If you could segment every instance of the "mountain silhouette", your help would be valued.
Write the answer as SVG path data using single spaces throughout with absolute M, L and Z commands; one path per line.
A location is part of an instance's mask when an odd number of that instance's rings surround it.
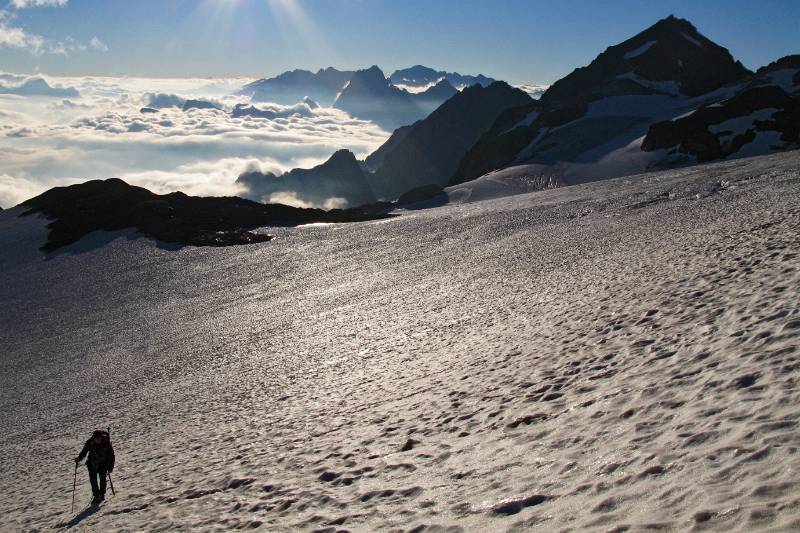
M 367 166 L 377 168 L 370 178 L 372 187 L 379 198 L 392 199 L 411 189 L 425 185 L 446 185 L 464 154 L 493 123 L 502 111 L 532 102 L 531 98 L 523 91 L 512 87 L 504 82 L 496 82 L 488 86 L 474 85 L 454 95 L 426 118 L 408 127 L 396 131 L 388 141 L 371 156 L 367 158 Z
M 248 197 L 269 202 L 271 198 L 292 197 L 299 202 L 316 205 L 341 206 L 345 205 L 354 206 L 374 203 L 375 197 L 359 162 L 349 150 L 338 150 L 326 162 L 309 169 L 296 168 L 279 176 L 272 173 L 250 172 L 240 175 L 237 182 L 247 187 Z

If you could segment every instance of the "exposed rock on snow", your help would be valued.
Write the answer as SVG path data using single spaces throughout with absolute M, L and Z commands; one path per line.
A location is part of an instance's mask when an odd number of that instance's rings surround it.
M 95 230 L 111 231 L 132 228 L 141 231 L 143 235 L 165 242 L 201 246 L 225 246 L 256 243 L 271 240 L 272 236 L 264 233 L 254 233 L 249 230 L 269 225 L 291 225 L 316 222 L 343 222 L 368 220 L 385 216 L 363 210 L 335 210 L 303 209 L 282 205 L 266 205 L 234 197 L 191 197 L 179 192 L 162 195 L 157 195 L 143 188 L 131 186 L 119 179 L 89 181 L 78 185 L 54 188 L 21 204 L 28 209 L 23 215 L 41 213 L 53 221 L 48 224 L 49 234 L 42 249 L 49 252 L 73 243 Z
M 115 241 L 44 261 L 36 248 L 46 236 L 45 220 L 0 213 L 0 329 L 3 369 L 0 378 L 3 527 L 11 531 L 58 530 L 124 531 L 260 529 L 282 531 L 340 528 L 356 531 L 462 528 L 468 531 L 798 530 L 799 402 L 800 181 L 797 151 L 410 213 L 384 222 L 277 229 L 270 246 L 162 250 L 146 239 Z M 111 424 L 118 456 L 113 479 L 117 492 L 96 512 L 76 519 L 70 513 L 72 458 L 95 424 Z M 83 469 L 78 480 L 77 503 L 90 498 Z
M 727 157 L 736 153 L 746 145 L 756 140 L 757 134 L 765 132 L 777 132 L 779 139 L 772 149 L 777 150 L 800 147 L 800 96 L 790 95 L 778 86 L 762 86 L 742 91 L 733 97 L 713 106 L 702 107 L 691 114 L 678 119 L 660 122 L 652 125 L 642 143 L 642 150 L 673 149 L 682 154 L 687 154 L 702 162 Z M 769 151 L 771 147 L 764 147 L 761 152 Z

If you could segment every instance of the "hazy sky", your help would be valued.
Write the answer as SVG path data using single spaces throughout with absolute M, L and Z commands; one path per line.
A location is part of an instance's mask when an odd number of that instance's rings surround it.
M 749 68 L 755 68 L 784 55 L 800 52 L 800 0 L 651 1 L 415 0 L 0 0 L 0 70 L 28 73 L 39 71 L 54 75 L 205 76 L 267 76 L 292 68 L 317 68 L 330 65 L 342 68 L 357 68 L 377 64 L 386 71 L 419 63 L 464 73 L 482 73 L 513 82 L 550 83 L 594 58 L 602 50 L 631 36 L 670 13 L 689 19 L 708 37 L 726 47 Z

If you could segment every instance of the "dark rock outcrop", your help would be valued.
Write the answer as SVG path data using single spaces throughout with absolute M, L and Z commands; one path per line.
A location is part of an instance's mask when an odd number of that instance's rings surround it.
M 374 191 L 379 198 L 392 199 L 409 190 L 424 185 L 446 185 L 466 152 L 495 121 L 504 110 L 534 102 L 526 93 L 503 82 L 496 82 L 487 87 L 476 85 L 465 89 L 448 100 L 426 118 L 412 125 L 409 129 L 399 130 L 386 143 L 390 148 L 377 150 L 381 165 L 370 179 Z
M 140 113 L 146 114 L 151 113 L 156 113 L 160 112 L 156 109 L 149 107 L 143 107 L 140 109 Z
M 166 242 L 197 246 L 225 246 L 261 242 L 271 239 L 269 235 L 248 231 L 256 228 L 271 225 L 293 225 L 315 222 L 346 222 L 370 220 L 387 216 L 379 212 L 367 209 L 334 210 L 302 209 L 278 204 L 266 205 L 235 197 L 192 197 L 179 192 L 162 195 L 157 195 L 143 188 L 130 185 L 118 179 L 92 181 L 66 187 L 56 187 L 20 204 L 28 208 L 21 216 L 40 212 L 50 219 L 48 241 L 41 249 L 50 252 L 77 241 L 88 233 L 99 230 L 109 231 L 135 228 L 146 236 Z
M 687 116 L 669 121 L 663 121 L 651 125 L 641 147 L 645 151 L 668 149 L 695 157 L 698 162 L 705 162 L 726 157 L 736 153 L 745 145 L 754 141 L 757 133 L 772 131 L 780 133 L 780 140 L 787 145 L 777 148 L 800 147 L 800 96 L 791 95 L 778 86 L 768 85 L 745 90 L 728 99 L 709 106 L 704 106 Z M 711 131 L 711 127 L 733 119 L 739 119 L 736 129 L 717 129 L 721 131 Z M 750 120 L 742 120 L 762 110 L 766 116 Z
M 241 175 L 236 181 L 249 189 L 248 197 L 263 200 L 282 193 L 291 195 L 300 202 L 315 205 L 324 205 L 328 204 L 332 207 L 342 203 L 352 206 L 374 203 L 376 199 L 363 170 L 353 154 L 347 150 L 338 150 L 326 162 L 310 169 L 294 169 L 280 176 L 271 173 L 249 172 Z

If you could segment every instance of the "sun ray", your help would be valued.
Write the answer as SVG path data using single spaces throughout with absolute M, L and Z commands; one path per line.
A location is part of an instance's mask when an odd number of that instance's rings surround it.
M 300 49 L 307 54 L 309 60 L 316 57 L 334 58 L 338 62 L 340 58 L 316 23 L 308 14 L 298 0 L 265 0 L 271 10 L 281 31 L 282 36 L 287 46 Z

